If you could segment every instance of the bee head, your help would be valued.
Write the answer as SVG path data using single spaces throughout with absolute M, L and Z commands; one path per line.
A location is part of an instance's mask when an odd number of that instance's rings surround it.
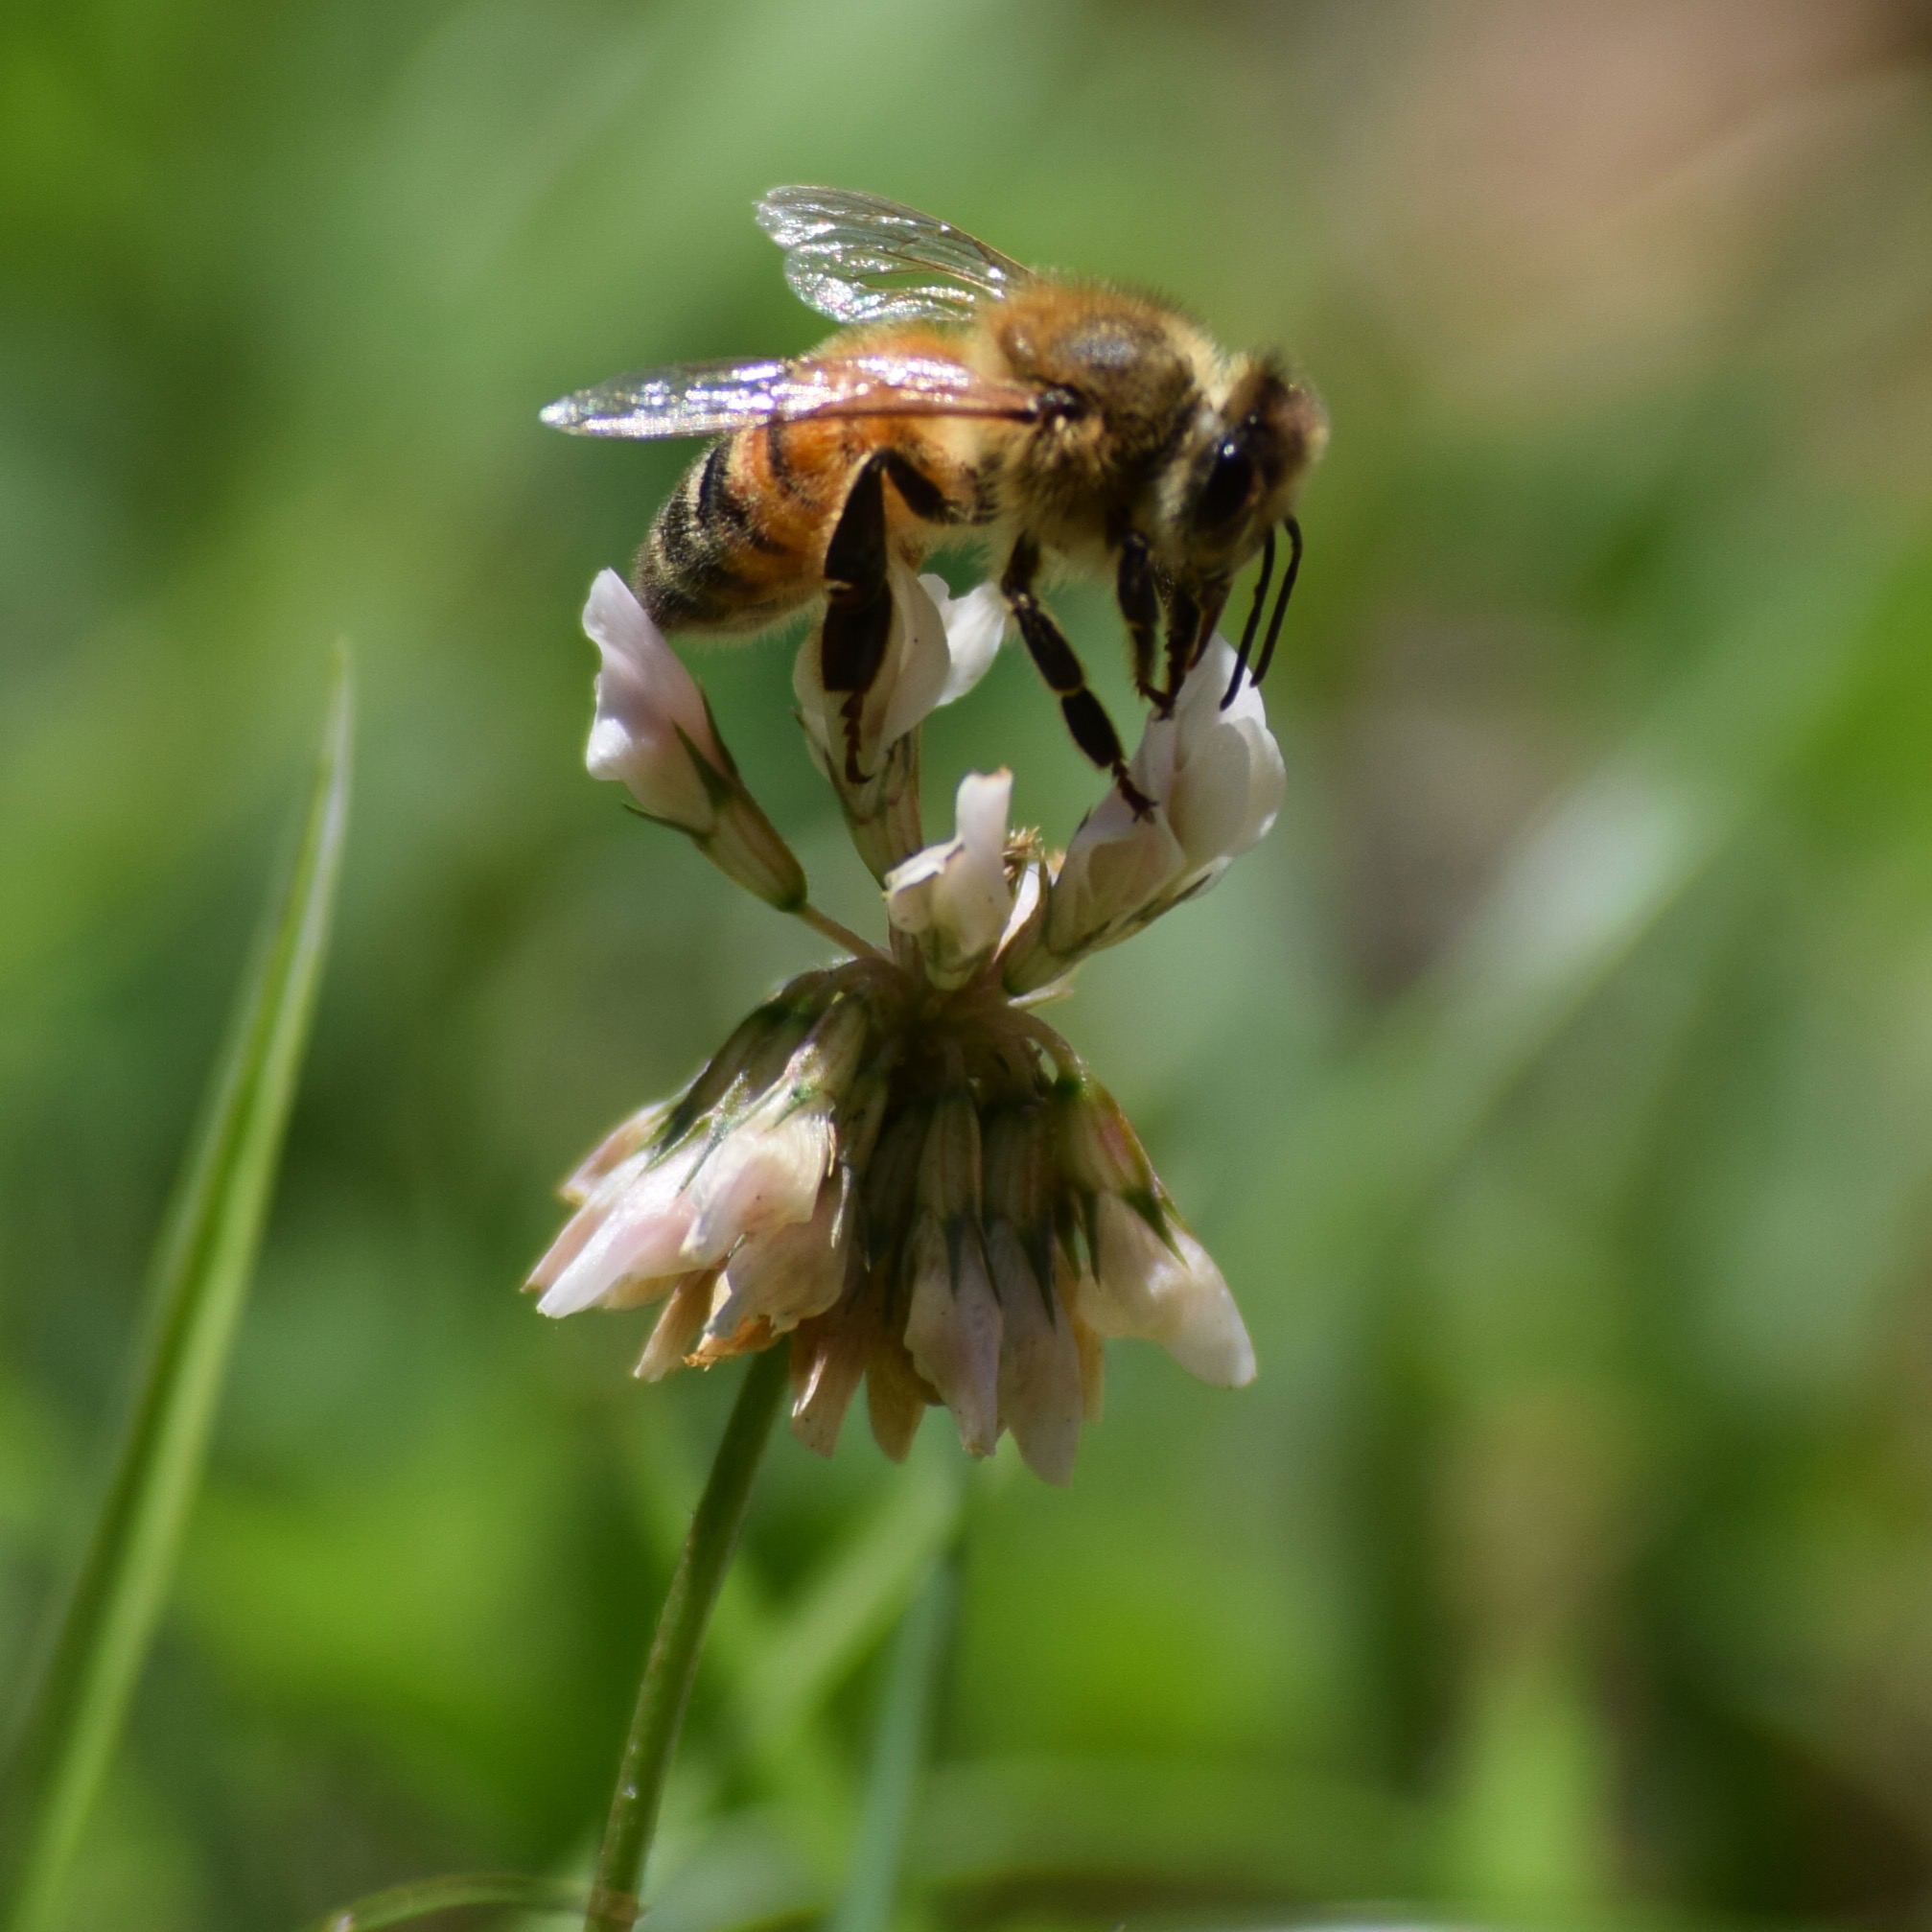
M 1326 415 L 1315 395 L 1268 362 L 1253 362 L 1240 372 L 1220 407 L 1205 410 L 1188 462 L 1181 504 L 1182 541 L 1197 570 L 1223 575 L 1239 568 L 1290 511 L 1302 477 L 1326 445 Z

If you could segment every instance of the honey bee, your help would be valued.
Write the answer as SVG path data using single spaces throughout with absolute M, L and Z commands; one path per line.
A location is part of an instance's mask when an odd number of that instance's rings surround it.
M 1130 781 L 1120 737 L 1036 587 L 1047 559 L 1112 576 L 1140 695 L 1164 715 L 1214 631 L 1236 573 L 1259 549 L 1263 564 L 1224 705 L 1247 672 L 1257 684 L 1269 668 L 1303 550 L 1294 496 L 1328 434 L 1321 404 L 1270 355 L 1230 354 L 1170 304 L 1118 287 L 1033 271 L 951 224 L 878 197 L 816 187 L 782 187 L 757 203 L 757 222 L 784 252 L 787 284 L 809 306 L 845 326 L 813 353 L 797 359 L 688 363 L 620 378 L 549 405 L 543 420 L 570 433 L 631 438 L 714 436 L 659 512 L 635 565 L 634 589 L 664 633 L 718 637 L 751 634 L 823 597 L 822 672 L 827 692 L 846 693 L 847 778 L 859 782 L 859 710 L 882 665 L 890 625 L 889 561 L 917 568 L 936 546 L 978 536 L 1000 556 L 1000 591 L 1082 753 L 1110 774 L 1136 813 L 1152 805 Z M 1275 563 L 1277 528 L 1288 535 L 1289 559 L 1258 657 L 1253 650 Z

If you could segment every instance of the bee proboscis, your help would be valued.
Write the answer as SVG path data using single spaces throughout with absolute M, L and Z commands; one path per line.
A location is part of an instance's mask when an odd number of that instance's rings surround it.
M 1151 805 L 1129 780 L 1120 737 L 1036 587 L 1047 557 L 1111 575 L 1130 642 L 1136 689 L 1164 714 L 1215 630 L 1236 572 L 1259 550 L 1263 563 L 1225 704 L 1245 673 L 1258 683 L 1270 663 L 1303 548 L 1293 498 L 1327 438 L 1321 404 L 1270 355 L 1229 353 L 1172 305 L 1122 288 L 1031 270 L 948 223 L 878 197 L 824 188 L 781 187 L 757 203 L 757 221 L 784 251 L 787 282 L 805 303 L 845 326 L 810 355 L 783 360 L 690 363 L 623 377 L 551 404 L 544 421 L 574 433 L 637 438 L 713 436 L 659 513 L 635 565 L 637 594 L 667 634 L 749 635 L 823 596 L 825 688 L 863 696 L 879 673 L 890 620 L 889 561 L 918 566 L 932 548 L 966 534 L 987 541 L 999 558 L 1001 592 L 1081 750 L 1143 811 Z M 1289 537 L 1290 559 L 1257 656 L 1255 642 L 1274 569 L 1277 528 Z M 847 776 L 858 781 L 857 704 L 850 705 Z

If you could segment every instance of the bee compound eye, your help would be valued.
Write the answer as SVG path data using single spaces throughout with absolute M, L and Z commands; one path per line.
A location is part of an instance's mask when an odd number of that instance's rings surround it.
M 1202 528 L 1213 528 L 1227 524 L 1245 508 L 1251 492 L 1255 472 L 1253 460 L 1241 442 L 1231 437 L 1220 445 L 1196 507 L 1196 521 Z

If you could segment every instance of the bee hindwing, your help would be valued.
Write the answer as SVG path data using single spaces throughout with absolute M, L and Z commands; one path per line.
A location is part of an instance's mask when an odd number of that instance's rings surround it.
M 786 283 L 806 305 L 841 323 L 966 319 L 984 299 L 997 299 L 1032 275 L 1023 266 L 950 223 L 876 196 L 820 187 L 793 186 L 774 189 L 757 204 L 757 222 L 784 252 Z M 918 279 L 932 272 L 941 279 Z

